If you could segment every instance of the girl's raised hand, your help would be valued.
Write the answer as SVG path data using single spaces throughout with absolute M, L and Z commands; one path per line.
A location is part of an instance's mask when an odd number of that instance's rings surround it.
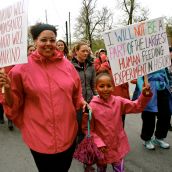
M 147 97 L 151 97 L 152 95 L 151 88 L 150 90 L 150 85 L 148 81 L 148 77 L 146 74 L 144 77 L 144 82 L 142 90 L 142 94 Z
M 148 83 L 144 83 L 143 86 L 142 90 L 142 94 L 147 97 L 151 97 L 152 96 L 152 92 L 150 88 L 150 84 Z

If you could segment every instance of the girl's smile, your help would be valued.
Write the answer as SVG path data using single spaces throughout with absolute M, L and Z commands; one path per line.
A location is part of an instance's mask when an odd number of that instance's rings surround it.
M 105 75 L 101 76 L 98 80 L 96 85 L 96 89 L 100 97 L 101 98 L 105 100 L 107 100 L 111 95 L 113 91 L 113 87 L 112 80 L 109 76 Z

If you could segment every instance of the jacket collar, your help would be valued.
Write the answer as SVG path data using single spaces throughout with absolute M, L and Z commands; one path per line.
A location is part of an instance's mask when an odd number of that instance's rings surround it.
M 48 58 L 41 55 L 40 55 L 38 51 L 37 50 L 30 55 L 31 57 L 32 58 L 36 61 L 45 62 L 49 61 L 52 62 L 60 60 L 62 60 L 64 56 L 64 53 L 61 51 L 56 50 L 54 55 L 52 57 Z
M 92 102 L 95 102 L 103 104 L 107 104 L 108 105 L 112 103 L 113 101 L 113 96 L 112 95 L 107 99 L 109 100 L 105 101 L 99 97 L 99 94 L 98 96 L 94 96 L 92 100 Z

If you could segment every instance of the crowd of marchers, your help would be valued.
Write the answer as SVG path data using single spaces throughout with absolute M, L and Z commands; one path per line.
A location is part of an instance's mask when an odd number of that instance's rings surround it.
M 107 164 L 111 164 L 114 172 L 124 172 L 125 168 L 124 163 L 124 159 L 130 149 L 126 133 L 124 129 L 125 125 L 125 116 L 134 113 L 138 115 L 141 113 L 142 125 L 140 136 L 146 149 L 150 150 L 154 150 L 160 147 L 164 149 L 169 149 L 170 145 L 165 140 L 168 135 L 168 131 L 172 131 L 171 121 L 172 107 L 172 66 L 156 71 L 147 75 L 148 82 L 145 82 L 144 77 L 140 77 L 130 82 L 136 86 L 132 97 L 129 92 L 129 82 L 116 86 L 113 79 L 111 67 L 108 58 L 106 50 L 102 48 L 93 53 L 88 42 L 89 41 L 79 41 L 74 45 L 71 51 L 63 40 L 57 40 L 57 32 L 55 26 L 48 24 L 38 23 L 30 27 L 30 32 L 32 36 L 34 44 L 28 46 L 27 52 L 28 56 L 28 63 L 11 66 L 0 72 L 0 86 L 5 90 L 0 96 L 0 123 L 4 125 L 4 114 L 8 120 L 8 126 L 11 132 L 16 126 L 20 130 L 24 141 L 29 148 L 39 172 L 57 171 L 64 172 L 68 172 L 76 149 L 83 141 L 87 137 L 88 127 L 88 108 L 92 115 L 89 128 L 93 142 L 98 151 L 103 154 L 103 159 L 96 161 L 96 168 L 86 162 L 83 163 L 83 168 L 85 172 L 106 172 Z M 169 52 L 172 60 L 172 49 L 170 46 Z

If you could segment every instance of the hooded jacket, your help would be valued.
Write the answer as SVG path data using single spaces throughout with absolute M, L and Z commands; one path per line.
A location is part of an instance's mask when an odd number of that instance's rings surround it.
M 98 163 L 106 164 L 111 163 L 117 163 L 121 161 L 129 151 L 129 145 L 127 136 L 123 128 L 122 117 L 121 119 L 122 114 L 134 113 L 138 113 L 143 111 L 144 108 L 150 99 L 152 97 L 145 97 L 141 94 L 137 101 L 131 101 L 118 96 L 113 96 L 109 97 L 108 101 L 106 102 L 98 96 L 94 96 L 90 104 L 92 110 L 91 129 L 91 134 L 97 147 L 101 147 L 106 146 L 107 148 L 107 152 L 103 154 L 105 155 L 104 161 Z M 82 124 L 82 128 L 85 133 L 87 132 L 87 119 L 88 115 L 84 113 Z
M 73 66 L 63 55 L 58 52 L 50 59 L 43 57 L 36 51 L 30 55 L 27 64 L 16 65 L 9 73 L 9 76 L 11 80 L 11 84 L 12 94 L 14 102 L 12 108 L 8 107 L 6 103 L 4 103 L 4 107 L 7 115 L 21 131 L 24 140 L 28 147 L 35 151 L 42 153 L 51 154 L 62 152 L 68 149 L 73 143 L 75 139 L 77 134 L 77 130 L 76 109 L 79 109 L 83 100 L 82 96 L 82 92 L 80 80 L 79 76 L 77 72 Z
M 78 60 L 74 57 L 72 60 L 72 62 L 76 70 L 77 70 L 81 80 L 82 88 L 82 94 L 84 98 L 87 102 L 90 102 L 93 96 L 94 95 L 96 94 L 95 87 L 95 70 L 93 64 L 90 59 L 87 58 L 85 62 L 85 67 L 83 68 L 79 65 Z

